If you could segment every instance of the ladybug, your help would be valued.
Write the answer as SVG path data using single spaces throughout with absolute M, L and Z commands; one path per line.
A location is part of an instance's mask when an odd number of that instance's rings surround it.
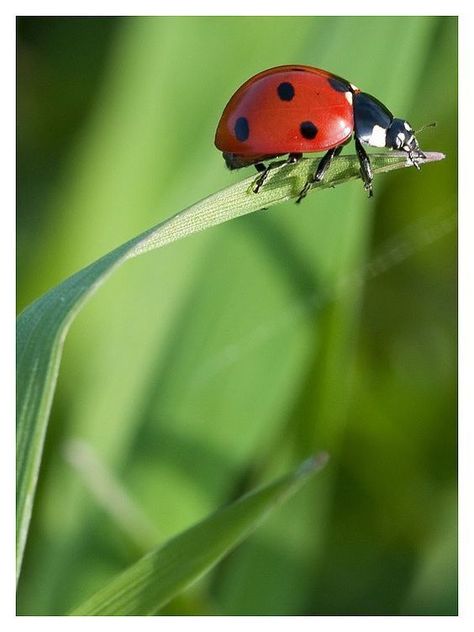
M 420 160 L 426 157 L 420 149 L 413 130 L 407 121 L 397 118 L 376 98 L 364 92 L 348 81 L 327 71 L 305 65 L 285 65 L 265 70 L 252 77 L 237 90 L 226 106 L 218 125 L 215 137 L 215 145 L 223 154 L 227 167 L 234 170 L 254 164 L 259 174 L 252 189 L 257 193 L 263 184 L 273 163 L 265 166 L 264 162 L 289 153 L 286 163 L 295 163 L 306 153 L 325 151 L 314 174 L 309 178 L 297 199 L 298 204 L 306 196 L 313 183 L 322 181 L 331 161 L 354 136 L 356 151 L 359 159 L 361 175 L 369 197 L 373 195 L 372 184 L 373 176 L 369 158 L 362 144 L 406 151 L 412 164 L 418 169 Z

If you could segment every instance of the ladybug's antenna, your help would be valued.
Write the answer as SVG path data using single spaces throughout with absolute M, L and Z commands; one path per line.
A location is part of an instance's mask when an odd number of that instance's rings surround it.
M 435 122 L 431 122 L 431 123 L 423 125 L 422 127 L 415 131 L 415 134 L 418 134 L 428 128 L 437 126 L 437 123 Z

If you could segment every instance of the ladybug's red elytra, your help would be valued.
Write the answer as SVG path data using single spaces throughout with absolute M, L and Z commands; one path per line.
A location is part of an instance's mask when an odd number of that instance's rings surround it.
M 321 181 L 332 160 L 354 136 L 356 150 L 360 163 L 361 174 L 367 193 L 371 197 L 373 176 L 369 158 L 362 144 L 406 151 L 412 164 L 419 170 L 419 161 L 426 157 L 420 149 L 413 130 L 407 121 L 394 117 L 386 107 L 374 97 L 361 91 L 348 81 L 327 71 L 305 65 L 285 65 L 266 70 L 252 77 L 235 92 L 225 108 L 216 131 L 215 146 L 222 151 L 228 169 L 239 169 L 253 164 L 260 173 L 253 188 L 257 193 L 267 177 L 271 164 L 265 166 L 263 162 L 289 153 L 287 163 L 295 163 L 306 153 L 326 151 L 314 174 L 300 192 L 297 203 L 305 197 L 313 183 Z

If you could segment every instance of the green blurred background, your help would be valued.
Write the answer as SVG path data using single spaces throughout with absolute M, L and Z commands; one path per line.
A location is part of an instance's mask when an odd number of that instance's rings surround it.
M 455 614 L 457 610 L 456 222 L 457 198 L 457 19 L 448 17 L 248 17 L 32 18 L 18 20 L 18 295 L 19 309 L 78 269 L 153 224 L 251 172 L 229 173 L 212 142 L 216 125 L 229 96 L 250 76 L 273 65 L 301 63 L 329 69 L 373 94 L 416 128 L 435 120 L 439 126 L 420 135 L 422 149 L 446 152 L 443 163 L 381 175 L 375 179 L 375 197 L 368 201 L 360 181 L 311 195 L 299 208 L 290 203 L 228 223 L 128 263 L 113 276 L 81 313 L 67 340 L 49 430 L 18 597 L 19 614 L 63 614 L 146 551 L 251 488 L 288 469 L 316 450 L 327 449 L 333 456 L 327 469 L 212 571 L 165 608 L 165 614 L 326 614 Z

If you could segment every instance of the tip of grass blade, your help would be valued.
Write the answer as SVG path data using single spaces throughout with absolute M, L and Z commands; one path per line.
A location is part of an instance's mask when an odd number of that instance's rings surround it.
M 392 151 L 388 152 L 374 153 L 370 154 L 370 158 L 374 172 L 381 172 L 381 173 L 399 168 L 413 167 L 413 164 L 408 155 L 405 151 Z M 423 152 L 424 156 L 417 159 L 418 164 L 421 165 L 443 160 L 446 156 L 440 152 L 427 152 Z
M 424 152 L 425 156 L 425 158 L 421 158 L 420 161 L 422 164 L 425 163 L 443 160 L 443 159 L 447 158 L 445 154 L 440 152 Z
M 417 161 L 419 165 L 427 164 L 433 162 L 440 161 L 446 158 L 445 154 L 438 152 L 423 152 L 424 157 L 418 157 Z M 413 164 L 410 159 L 407 153 L 403 151 L 395 151 L 390 153 L 392 156 L 405 158 L 405 162 L 404 167 L 413 167 Z
M 86 601 L 69 614 L 76 616 L 145 615 L 156 614 L 163 606 L 213 567 L 257 528 L 273 509 L 297 492 L 328 461 L 328 454 L 321 452 L 311 457 L 301 464 L 299 468 L 260 488 L 252 490 L 229 505 L 223 507 L 148 553 L 114 578 Z

